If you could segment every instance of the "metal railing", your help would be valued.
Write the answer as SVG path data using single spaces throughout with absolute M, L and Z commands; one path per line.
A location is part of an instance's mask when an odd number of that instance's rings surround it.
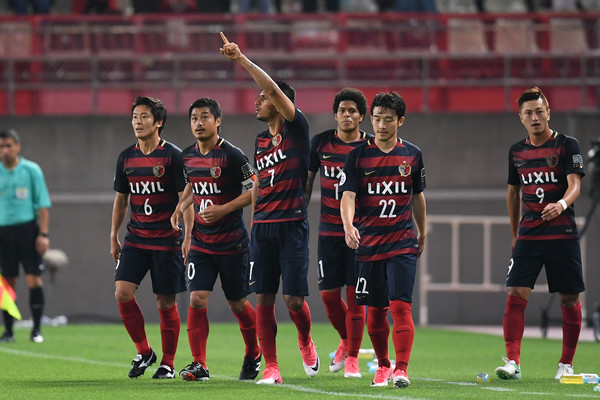
M 275 15 L 198 15 L 171 17 L 154 15 L 112 16 L 39 16 L 27 18 L 0 17 L 0 90 L 5 97 L 6 113 L 13 114 L 19 92 L 70 88 L 89 90 L 90 96 L 97 96 L 99 91 L 116 88 L 176 90 L 192 86 L 227 90 L 254 86 L 248 75 L 218 53 L 221 43 L 218 32 L 223 30 L 231 40 L 238 42 L 245 53 L 275 76 L 292 81 L 296 87 L 313 88 L 354 86 L 379 88 L 386 87 L 413 88 L 420 90 L 422 99 L 418 109 L 422 111 L 439 111 L 432 101 L 441 89 L 499 87 L 505 110 L 513 110 L 513 90 L 532 85 L 574 88 L 580 98 L 574 108 L 596 108 L 600 103 L 600 14 L 490 14 L 480 15 L 446 14 L 427 15 L 385 14 L 340 14 L 308 15 L 301 14 Z
M 425 326 L 429 325 L 429 294 L 435 292 L 504 292 L 506 288 L 505 282 L 494 282 L 492 278 L 492 270 L 493 226 L 506 226 L 506 231 L 509 231 L 510 222 L 508 217 L 490 216 L 436 215 L 429 215 L 427 219 L 428 229 L 428 242 L 435 240 L 436 234 L 435 226 L 446 226 L 450 228 L 450 253 L 449 257 L 450 263 L 450 279 L 442 282 L 440 277 L 433 276 L 430 266 L 430 256 L 431 246 L 426 246 L 419 262 L 419 317 L 420 325 Z M 461 229 L 467 226 L 478 226 L 482 228 L 481 267 L 471 265 L 466 266 L 461 261 Z M 461 275 L 475 270 L 482 271 L 482 281 L 477 283 L 466 282 Z M 580 240 L 583 274 L 585 278 L 586 264 L 586 240 L 583 236 Z M 537 285 L 533 293 L 549 293 L 546 285 Z M 575 219 L 580 228 L 585 224 L 585 218 L 579 217 Z M 585 302 L 585 293 L 581 293 L 580 298 L 583 306 Z M 504 258 L 508 263 L 509 253 Z M 508 248 L 510 243 L 505 243 L 503 246 Z M 585 317 L 585 306 L 581 307 Z M 470 250 L 476 252 L 472 246 Z

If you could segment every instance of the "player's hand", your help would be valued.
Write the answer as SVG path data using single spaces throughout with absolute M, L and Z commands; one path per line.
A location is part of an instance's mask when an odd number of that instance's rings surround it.
M 117 262 L 119 258 L 121 250 L 121 245 L 118 239 L 114 239 L 116 240 L 111 240 L 111 244 L 110 253 L 114 261 Z
M 345 230 L 345 240 L 348 247 L 355 250 L 359 247 L 361 237 L 357 228 L 353 226 L 352 225 L 349 229 Z
M 419 234 L 417 238 L 418 244 L 418 248 L 417 257 L 419 258 L 423 252 L 425 247 L 425 236 Z
M 41 235 L 38 235 L 36 239 L 36 250 L 38 254 L 43 255 L 49 248 L 49 238 Z
M 178 231 L 182 231 L 182 229 L 180 225 L 182 218 L 182 213 L 180 210 L 176 209 L 170 218 L 170 222 L 173 229 Z
M 224 32 L 219 32 L 224 44 L 222 48 L 220 48 L 220 52 L 227 58 L 235 61 L 241 58 L 242 54 L 237 44 L 233 42 L 229 42 L 229 41 L 223 33 Z
M 214 224 L 225 216 L 229 213 L 225 206 L 221 205 L 214 205 L 214 204 L 204 209 L 204 210 L 199 213 L 202 218 L 209 224 Z
M 549 221 L 559 216 L 564 210 L 563 211 L 563 206 L 559 203 L 550 203 L 546 205 L 542 211 L 541 218 L 546 221 Z
M 187 234 L 182 244 L 182 254 L 184 261 L 185 265 L 187 265 L 189 256 L 189 253 L 191 245 L 191 237 L 187 237 Z

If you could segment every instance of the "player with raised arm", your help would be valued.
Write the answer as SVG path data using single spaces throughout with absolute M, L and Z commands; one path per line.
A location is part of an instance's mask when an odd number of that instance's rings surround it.
M 316 173 L 320 170 L 321 200 L 321 208 L 318 247 L 318 284 L 329 320 L 340 336 L 341 342 L 329 366 L 330 372 L 336 372 L 344 368 L 344 377 L 361 377 L 358 361 L 358 356 L 364 330 L 365 318 L 365 307 L 357 305 L 355 299 L 356 271 L 355 252 L 346 245 L 342 221 L 340 215 L 340 198 L 339 181 L 347 154 L 354 148 L 372 136 L 360 130 L 360 125 L 367 112 L 367 100 L 360 90 L 353 88 L 345 88 L 336 94 L 333 105 L 333 114 L 337 125 L 337 129 L 330 129 L 312 137 L 307 187 L 307 204 L 310 199 Z M 346 284 L 346 304 L 341 295 L 341 289 Z
M 414 337 L 414 325 L 411 313 L 412 295 L 415 280 L 417 258 L 424 249 L 426 234 L 426 204 L 423 192 L 425 186 L 425 171 L 420 149 L 411 143 L 399 138 L 396 131 L 404 124 L 406 104 L 396 92 L 378 93 L 372 101 L 370 112 L 375 138 L 368 140 L 350 152 L 346 160 L 340 184 L 343 194 L 341 202 L 341 213 L 347 245 L 356 251 L 359 266 L 356 287 L 356 300 L 358 304 L 368 305 L 367 328 L 379 364 L 371 386 L 387 386 L 392 379 L 394 387 L 407 387 L 410 383 L 407 370 Z M 389 325 L 387 319 L 387 310 L 391 310 L 393 321 L 392 339 L 396 355 L 396 367 L 392 370 L 388 352 Z M 355 214 L 359 218 L 355 226 Z
M 259 372 L 261 356 L 256 334 L 256 312 L 246 298 L 247 293 L 246 278 L 249 266 L 248 247 L 248 235 L 242 219 L 242 209 L 251 203 L 251 190 L 256 176 L 243 152 L 220 136 L 222 116 L 220 105 L 215 99 L 199 98 L 189 108 L 189 116 L 192 133 L 196 140 L 194 144 L 183 150 L 182 157 L 188 184 L 171 219 L 172 226 L 177 230 L 186 210 L 193 203 L 194 219 L 188 263 L 188 273 L 190 297 L 188 312 L 187 331 L 193 362 L 179 372 L 183 380 L 209 380 L 209 373 L 206 362 L 206 347 L 209 331 L 209 323 L 207 314 L 210 295 L 218 275 L 229 307 L 238 322 L 246 347 L 243 365 L 239 376 L 239 380 L 253 380 Z M 248 190 L 242 194 L 243 187 Z
M 520 358 L 521 342 L 524 330 L 524 312 L 532 289 L 541 270 L 545 266 L 549 291 L 559 293 L 562 316 L 563 345 L 555 380 L 566 374 L 573 374 L 573 360 L 581 330 L 582 316 L 579 294 L 585 290 L 583 279 L 580 248 L 573 204 L 580 194 L 581 180 L 585 173 L 579 143 L 575 138 L 558 133 L 549 127 L 550 111 L 548 100 L 539 88 L 535 87 L 524 91 L 518 99 L 520 121 L 528 132 L 528 136 L 511 146 L 508 159 L 508 178 L 507 207 L 511 225 L 512 241 L 511 245 L 512 257 L 509 264 L 506 284 L 508 293 L 503 321 L 504 336 L 507 356 L 503 358 L 505 365 L 496 368 L 495 372 L 501 379 L 521 379 Z
M 163 103 L 158 99 L 147 97 L 136 97 L 131 110 L 132 126 L 137 141 L 118 156 L 114 181 L 115 198 L 113 207 L 110 237 L 110 253 L 117 265 L 115 275 L 115 295 L 123 323 L 136 347 L 137 353 L 128 376 L 134 378 L 141 376 L 158 358 L 150 346 L 146 335 L 143 315 L 135 296 L 135 292 L 146 274 L 150 272 L 153 291 L 156 296 L 159 313 L 163 357 L 153 379 L 171 379 L 175 377 L 174 361 L 180 330 L 180 317 L 177 309 L 176 294 L 186 290 L 184 258 L 188 248 L 193 215 L 191 209 L 185 215 L 186 243 L 181 232 L 172 228 L 170 218 L 185 187 L 185 181 L 180 149 L 159 136 L 166 125 L 167 113 Z M 118 235 L 127 212 L 129 202 L 131 219 L 128 225 L 124 243 L 122 247 Z
M 286 82 L 276 82 L 264 71 L 246 57 L 235 43 L 230 43 L 222 32 L 223 47 L 219 50 L 225 57 L 236 62 L 245 69 L 263 90 L 256 101 L 256 118 L 266 123 L 269 128 L 257 136 L 255 144 L 255 167 L 258 173 L 252 192 L 253 221 L 250 248 L 250 271 L 248 277 L 249 290 L 257 293 L 257 332 L 266 367 L 258 384 L 281 384 L 282 380 L 277 360 L 276 343 L 277 322 L 275 316 L 275 301 L 281 278 L 283 295 L 290 316 L 298 331 L 298 342 L 305 372 L 309 376 L 315 376 L 319 370 L 319 359 L 310 333 L 311 325 L 310 309 L 304 298 L 308 293 L 308 243 L 309 231 L 307 219 L 305 192 L 308 170 L 310 143 L 308 122 L 303 113 L 294 106 L 295 90 Z

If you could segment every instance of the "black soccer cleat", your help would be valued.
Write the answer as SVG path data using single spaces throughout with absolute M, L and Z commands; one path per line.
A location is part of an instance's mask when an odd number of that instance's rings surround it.
M 208 369 L 198 362 L 193 362 L 185 367 L 185 368 L 181 370 L 179 374 L 182 380 L 191 381 L 197 381 L 195 380 L 204 381 L 209 381 L 209 373 Z
M 167 365 L 160 365 L 155 373 L 152 378 L 155 379 L 174 379 L 175 375 L 175 371 L 170 367 Z
M 0 338 L 0 343 L 4 343 L 15 342 L 15 338 L 13 334 L 8 334 L 6 331 Z
M 151 352 L 147 355 L 136 354 L 136 356 L 132 361 L 132 367 L 128 375 L 131 378 L 136 378 L 144 374 L 146 368 L 156 362 L 157 358 L 155 353 L 151 348 Z
M 261 353 L 255 358 L 252 358 L 246 355 L 244 358 L 244 360 L 240 374 L 238 380 L 254 380 L 258 374 L 260 370 L 261 362 Z

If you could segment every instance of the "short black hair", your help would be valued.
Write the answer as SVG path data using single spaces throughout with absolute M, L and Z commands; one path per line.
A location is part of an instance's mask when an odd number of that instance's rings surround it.
M 405 116 L 406 108 L 406 104 L 403 98 L 397 93 L 393 91 L 388 92 L 381 92 L 376 95 L 373 100 L 371 105 L 370 112 L 373 116 L 373 111 L 375 107 L 379 107 L 393 111 L 400 118 Z
M 167 119 L 167 112 L 165 107 L 161 100 L 151 97 L 139 96 L 134 99 L 131 110 L 132 116 L 135 107 L 142 105 L 147 106 L 151 110 L 151 114 L 153 115 L 155 123 L 162 120 L 162 126 L 159 127 L 159 136 L 165 126 Z
M 217 119 L 222 117 L 222 112 L 219 103 L 215 100 L 211 98 L 199 98 L 192 103 L 189 108 L 188 113 L 188 117 L 191 118 L 191 115 L 194 108 L 208 108 L 213 116 Z
M 0 139 L 13 139 L 16 143 L 20 143 L 20 138 L 16 130 L 12 129 L 6 129 L 8 130 L 1 131 L 0 134 Z
M 333 111 L 335 115 L 338 111 L 339 105 L 342 101 L 352 101 L 356 103 L 358 111 L 360 115 L 365 116 L 367 112 L 367 100 L 363 92 L 358 89 L 354 88 L 344 88 L 335 95 L 333 106 Z
M 549 103 L 547 99 L 540 88 L 538 86 L 525 90 L 519 97 L 517 101 L 520 110 L 524 102 L 535 100 L 537 100 L 541 98 L 546 108 L 549 108 Z
M 280 89 L 292 102 L 293 104 L 295 101 L 295 90 L 291 85 L 284 81 L 278 80 L 274 81 Z
M 219 103 L 215 100 L 211 98 L 199 98 L 192 103 L 189 108 L 188 113 L 188 118 L 190 118 L 194 108 L 208 108 L 211 114 L 214 116 L 215 120 L 222 117 L 222 112 Z M 218 128 L 218 133 L 220 133 L 221 125 Z

